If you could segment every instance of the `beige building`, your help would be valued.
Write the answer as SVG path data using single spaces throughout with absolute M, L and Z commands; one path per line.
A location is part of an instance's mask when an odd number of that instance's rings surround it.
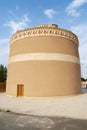
M 80 69 L 80 65 L 78 49 L 78 45 L 79 45 L 77 36 L 73 33 L 70 31 L 63 29 L 59 28 L 57 25 L 53 24 L 49 25 L 42 25 L 27 29 L 19 31 L 12 36 L 10 40 L 10 51 L 8 67 L 7 87 L 6 90 L 7 95 L 17 96 L 34 97 L 46 97 L 57 96 L 68 95 L 77 94 L 81 93 L 81 82 Z

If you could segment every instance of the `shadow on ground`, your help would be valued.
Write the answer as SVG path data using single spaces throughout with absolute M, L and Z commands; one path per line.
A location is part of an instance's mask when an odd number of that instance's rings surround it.
M 50 117 L 36 116 L 32 116 L 19 114 L 15 114 L 10 112 L 0 112 L 0 130 L 16 130 L 14 129 L 19 130 L 87 130 L 87 120 L 82 120 L 72 119 L 57 117 Z

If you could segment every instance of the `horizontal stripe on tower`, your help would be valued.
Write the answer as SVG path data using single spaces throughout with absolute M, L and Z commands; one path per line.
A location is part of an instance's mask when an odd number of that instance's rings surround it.
M 78 57 L 65 54 L 55 53 L 23 53 L 25 54 L 15 55 L 10 57 L 9 59 L 9 63 L 17 62 L 24 61 L 32 61 L 37 60 L 41 61 L 44 60 L 49 60 L 53 61 L 51 60 L 58 61 L 64 61 L 76 63 L 80 64 L 80 61 Z

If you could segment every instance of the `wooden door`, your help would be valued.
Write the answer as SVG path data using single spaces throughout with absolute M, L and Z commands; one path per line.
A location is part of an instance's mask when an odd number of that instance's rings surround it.
M 18 84 L 17 87 L 17 96 L 23 96 L 24 94 L 24 85 L 22 84 Z

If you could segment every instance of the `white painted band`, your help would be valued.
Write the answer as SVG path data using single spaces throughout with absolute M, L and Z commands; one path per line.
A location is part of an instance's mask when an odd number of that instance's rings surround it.
M 60 61 L 64 61 L 76 63 L 80 64 L 79 58 L 78 57 L 65 54 L 55 53 L 24 53 L 26 54 L 22 54 L 13 56 L 10 57 L 9 62 L 10 63 L 24 61 L 28 61 L 41 60 L 39 61 L 44 60 L 51 60 Z

